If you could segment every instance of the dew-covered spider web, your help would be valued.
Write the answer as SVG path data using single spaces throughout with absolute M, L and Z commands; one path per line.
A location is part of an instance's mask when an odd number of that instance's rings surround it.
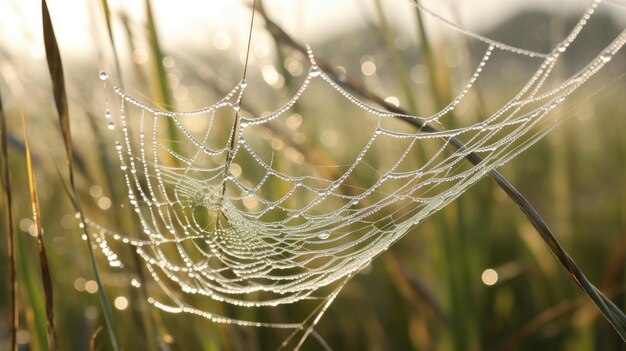
M 110 83 L 107 73 L 100 73 L 107 88 L 115 93 L 108 105 L 120 105 L 115 114 L 107 106 L 106 122 L 117 140 L 110 150 L 116 154 L 141 233 L 130 235 L 114 232 L 90 220 L 91 232 L 112 265 L 121 266 L 122 258 L 114 252 L 114 241 L 133 246 L 161 291 L 148 299 L 153 305 L 166 311 L 193 313 L 217 322 L 256 326 L 302 329 L 305 337 L 347 281 L 428 216 L 444 207 L 492 169 L 502 165 L 540 139 L 554 127 L 559 118 L 550 113 L 606 65 L 626 42 L 626 31 L 620 34 L 583 67 L 570 75 L 554 75 L 555 68 L 588 24 L 601 1 L 593 2 L 570 33 L 551 52 L 541 53 L 507 45 L 468 31 L 415 1 L 414 5 L 452 29 L 484 44 L 484 53 L 466 83 L 445 108 L 430 116 L 399 115 L 374 107 L 354 96 L 317 65 L 312 49 L 308 51 L 309 69 L 296 94 L 274 111 L 257 117 L 241 110 L 242 94 L 251 94 L 243 80 L 217 102 L 191 112 L 173 112 L 157 109 Z M 350 113 L 360 120 L 353 128 L 340 134 L 355 152 L 337 151 L 337 164 L 328 164 L 304 150 L 272 147 L 270 140 L 262 136 L 268 131 L 289 133 L 295 105 L 306 99 L 311 90 L 327 89 L 351 106 Z M 487 70 L 494 55 L 518 55 L 536 68 L 513 98 L 474 124 L 445 130 L 447 116 L 463 103 Z M 193 295 L 246 308 L 261 308 L 319 299 L 319 305 L 307 320 L 281 322 L 238 319 L 195 306 Z M 440 132 L 425 132 L 419 128 L 408 128 L 402 119 L 438 128 Z M 472 153 L 483 159 L 476 167 L 465 160 Z M 300 118 L 314 124 L 315 113 Z M 460 149 L 452 145 L 453 138 L 465 144 Z M 620 7 L 619 3 L 611 2 L 603 6 Z

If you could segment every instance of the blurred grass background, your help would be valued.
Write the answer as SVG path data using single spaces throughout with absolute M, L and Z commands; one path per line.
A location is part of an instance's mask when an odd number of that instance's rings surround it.
M 525 217 L 489 178 L 470 188 L 460 199 L 414 229 L 347 285 L 315 329 L 334 350 L 622 350 L 622 341 L 560 267 Z M 0 44 L 0 89 L 9 132 L 9 162 L 16 217 L 16 242 L 20 325 L 17 335 L 20 350 L 47 350 L 44 290 L 41 283 L 35 224 L 31 218 L 25 150 L 18 108 L 25 106 L 41 208 L 41 217 L 53 284 L 56 331 L 60 349 L 87 350 L 93 337 L 96 349 L 112 349 L 105 330 L 95 333 L 104 324 L 96 293 L 98 288 L 68 195 L 63 142 L 57 124 L 45 62 L 30 48 Z M 555 113 L 564 115 L 564 123 L 543 140 L 500 170 L 538 209 L 576 261 L 598 287 L 624 308 L 626 237 L 626 135 L 623 74 L 626 61 L 620 53 L 600 75 Z M 365 86 L 418 115 L 434 113 L 456 94 L 478 61 L 485 46 L 423 22 L 415 12 L 413 32 L 401 31 L 384 11 L 395 4 L 376 0 L 362 14 L 366 26 L 314 45 L 316 54 Z M 240 80 L 242 51 L 227 30 L 207 34 L 207 45 L 217 49 L 160 45 L 160 23 L 144 14 L 117 12 L 110 13 L 121 71 L 107 70 L 131 92 L 168 108 L 186 110 L 216 99 Z M 63 37 L 58 38 L 65 68 L 73 132 L 77 184 L 86 214 L 101 223 L 130 234 L 137 226 L 124 198 L 126 192 L 102 116 L 104 99 L 97 73 L 102 66 L 114 67 L 100 6 L 90 14 L 97 50 L 84 57 L 64 54 Z M 119 246 L 126 267 L 120 270 L 110 269 L 98 254 L 100 272 L 114 312 L 115 329 L 125 350 L 273 350 L 289 334 L 284 331 L 218 325 L 190 315 L 167 314 L 147 306 L 145 290 L 132 287 L 145 281 L 130 248 Z M 264 43 L 253 47 L 246 109 L 257 114 L 269 111 L 293 94 L 308 67 L 301 55 L 277 43 L 259 20 L 252 39 Z M 350 109 L 348 104 L 322 90 L 297 106 L 299 130 L 267 131 L 267 141 L 299 150 L 305 159 L 315 157 L 333 161 L 333 151 L 351 148 L 338 131 L 355 131 L 349 121 L 307 119 L 323 101 L 332 101 L 336 116 Z M 536 67 L 533 61 L 504 54 L 491 62 L 469 104 L 456 110 L 443 127 L 468 124 L 505 103 Z M 571 28 L 574 19 L 560 13 L 524 12 L 485 33 L 489 37 L 532 50 L 547 51 Z M 624 25 L 605 13 L 599 13 L 568 53 L 561 74 L 570 74 L 596 54 Z M 302 314 L 290 305 L 256 313 L 248 311 L 248 318 L 277 319 Z M 0 349 L 9 348 L 10 321 L 0 317 Z M 7 242 L 0 243 L 0 277 L 8 277 Z M 0 315 L 9 316 L 8 287 L 0 289 Z M 206 301 L 210 310 L 238 313 L 228 306 Z M 303 349 L 316 350 L 321 347 L 311 336 Z M 53 23 L 66 20 L 51 4 Z M 242 27 L 247 21 L 232 23 Z

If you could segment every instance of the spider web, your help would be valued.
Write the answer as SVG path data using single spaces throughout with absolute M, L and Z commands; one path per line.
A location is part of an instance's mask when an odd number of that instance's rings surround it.
M 169 112 L 151 106 L 131 96 L 117 86 L 112 86 L 120 105 L 120 113 L 105 112 L 108 126 L 117 137 L 115 148 L 132 206 L 142 231 L 140 236 L 125 236 L 89 220 L 93 236 L 113 266 L 123 264 L 108 241 L 117 241 L 133 246 L 163 294 L 148 301 L 164 311 L 193 313 L 221 323 L 300 329 L 309 324 L 301 343 L 347 281 L 420 222 L 455 199 L 486 173 L 510 160 L 548 133 L 556 124 L 550 113 L 583 84 L 603 68 L 626 42 L 626 31 L 620 34 L 581 70 L 565 78 L 555 77 L 554 68 L 582 31 L 601 1 L 594 1 L 567 37 L 550 52 L 544 54 L 510 46 L 465 30 L 414 0 L 415 6 L 454 30 L 486 44 L 484 55 L 460 92 L 447 106 L 435 114 L 422 117 L 392 113 L 371 106 L 352 95 L 317 65 L 313 52 L 309 49 L 310 68 L 296 94 L 277 110 L 262 116 L 248 116 L 239 109 L 247 83 L 242 81 L 220 100 L 206 107 L 190 112 Z M 317 162 L 300 154 L 274 150 L 262 136 L 266 129 L 277 129 L 286 124 L 294 108 L 307 92 L 322 87 L 328 88 L 350 104 L 362 121 L 364 138 L 353 137 L 357 151 L 345 157 L 346 162 L 331 166 Z M 464 127 L 432 133 L 400 128 L 394 123 L 398 118 L 418 120 L 423 125 L 438 124 L 466 98 L 495 54 L 517 55 L 536 61 L 538 68 L 513 98 L 480 122 Z M 287 323 L 240 320 L 195 307 L 188 295 L 199 295 L 236 306 L 260 308 L 317 299 L 322 301 L 307 320 Z M 478 166 L 470 165 L 465 159 L 472 152 L 484 159 Z M 176 126 L 179 140 L 167 139 L 169 123 Z M 463 140 L 465 145 L 457 150 L 449 143 L 452 138 Z M 106 81 L 109 77 L 102 71 L 100 78 Z

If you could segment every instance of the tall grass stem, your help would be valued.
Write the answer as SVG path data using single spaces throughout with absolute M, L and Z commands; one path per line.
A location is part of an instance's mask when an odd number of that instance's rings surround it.
M 71 199 L 74 209 L 78 213 L 80 222 L 85 240 L 88 247 L 89 259 L 96 283 L 98 284 L 98 294 L 105 322 L 113 348 L 117 351 L 122 350 L 119 341 L 116 331 L 111 309 L 98 269 L 93 248 L 91 237 L 88 232 L 85 218 L 75 180 L 75 176 L 73 168 L 73 150 L 69 114 L 69 110 L 65 88 L 63 68 L 62 61 L 47 5 L 46 1 L 42 0 L 43 33 L 47 63 L 52 82 L 54 98 L 65 147 L 70 184 L 73 195 Z

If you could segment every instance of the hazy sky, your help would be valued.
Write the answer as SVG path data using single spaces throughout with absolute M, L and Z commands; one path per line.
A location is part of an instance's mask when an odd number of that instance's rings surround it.
M 246 33 L 250 14 L 245 1 L 227 0 L 199 1 L 194 0 L 152 0 L 162 40 L 169 46 L 177 43 L 206 45 L 208 40 L 217 40 L 218 45 L 236 48 L 242 45 L 241 33 Z M 340 33 L 349 28 L 361 25 L 368 20 L 377 21 L 372 9 L 373 0 L 264 0 L 265 6 L 277 21 L 302 41 L 314 43 L 330 35 Z M 543 7 L 555 13 L 565 13 L 586 7 L 592 0 L 426 0 L 422 2 L 453 19 L 455 14 L 449 12 L 450 7 L 456 9 L 460 20 L 469 30 L 479 31 L 522 9 L 530 7 Z M 58 40 L 65 50 L 79 52 L 88 50 L 99 43 L 93 43 L 94 31 L 102 38 L 104 28 L 100 22 L 95 27 L 90 24 L 91 18 L 99 18 L 98 1 L 86 0 L 48 0 L 50 10 Z M 44 54 L 40 37 L 40 2 L 36 0 L 2 0 L 0 4 L 0 45 L 27 45 L 35 56 Z M 415 22 L 413 9 L 408 0 L 382 0 L 390 22 L 412 31 Z M 138 24 L 143 20 L 143 0 L 108 0 L 114 12 L 122 11 L 138 18 Z M 227 35 L 215 37 L 220 32 Z

